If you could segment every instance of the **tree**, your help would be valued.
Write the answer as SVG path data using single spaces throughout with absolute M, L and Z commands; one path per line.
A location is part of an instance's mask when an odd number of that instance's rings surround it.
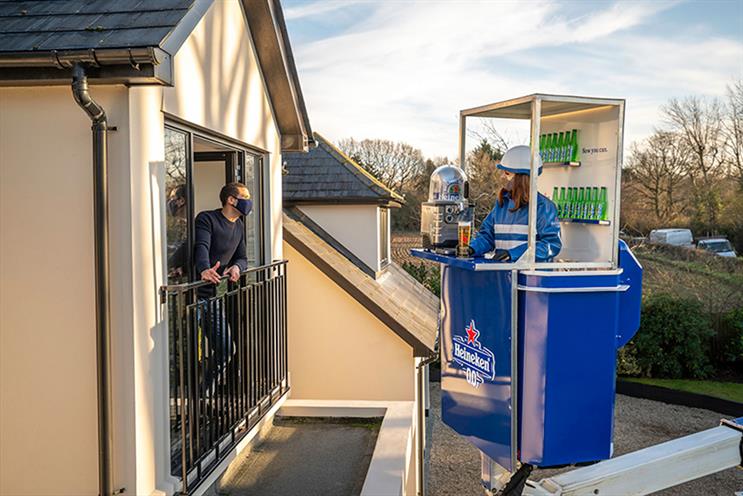
M 731 85 L 727 87 L 727 104 L 725 108 L 725 113 L 722 125 L 724 140 L 725 155 L 730 168 L 730 172 L 737 177 L 741 189 L 743 189 L 743 80 L 738 79 Z
M 392 227 L 393 231 L 418 231 L 420 228 L 421 204 L 428 199 L 430 177 L 435 169 L 442 165 L 450 163 L 447 157 L 437 157 L 433 159 L 426 159 L 424 165 L 419 174 L 410 180 L 409 185 L 405 191 L 405 204 L 399 209 L 395 210 L 392 216 Z
M 694 96 L 682 100 L 672 99 L 662 109 L 664 116 L 672 131 L 677 133 L 689 154 L 691 178 L 696 209 L 698 219 L 707 229 L 717 227 L 721 201 L 717 183 L 724 163 L 724 139 L 721 121 L 722 114 L 720 101 L 716 99 L 705 99 Z
M 483 119 L 484 121 L 481 126 L 481 131 L 471 131 L 471 135 L 480 140 L 479 149 L 489 153 L 494 160 L 500 160 L 505 152 L 510 148 L 509 142 L 496 127 L 496 123 L 491 119 Z
M 483 138 L 477 148 L 471 151 L 467 159 L 467 172 L 470 189 L 470 201 L 475 203 L 475 215 L 476 225 L 480 224 L 491 210 L 504 183 L 496 167 L 497 162 L 502 156 L 502 152 L 498 149 L 493 147 L 487 140 Z
M 649 206 L 656 219 L 660 224 L 665 225 L 677 218 L 686 210 L 688 203 L 686 198 L 679 191 L 689 174 L 690 165 L 687 152 L 682 139 L 676 133 L 660 130 L 656 130 L 654 134 L 644 142 L 643 147 L 636 143 L 632 145 L 629 160 L 628 171 L 632 180 L 627 184 L 638 192 L 643 203 Z
M 359 141 L 352 138 L 347 138 L 337 143 L 340 149 L 375 177 L 392 189 L 400 193 L 404 194 L 413 180 L 422 172 L 424 161 L 421 151 L 406 143 L 377 139 L 366 139 Z

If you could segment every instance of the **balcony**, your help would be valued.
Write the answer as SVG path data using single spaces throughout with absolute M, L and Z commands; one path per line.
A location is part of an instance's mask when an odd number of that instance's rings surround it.
M 253 427 L 289 389 L 287 370 L 287 311 L 286 260 L 242 272 L 238 282 L 232 283 L 225 280 L 218 286 L 201 282 L 164 286 L 160 290 L 162 304 L 167 304 L 169 319 L 171 473 L 182 480 L 181 494 L 188 494 L 202 482 Z

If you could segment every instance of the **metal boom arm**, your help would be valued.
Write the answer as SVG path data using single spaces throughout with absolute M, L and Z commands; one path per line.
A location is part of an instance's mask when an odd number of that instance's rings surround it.
M 536 483 L 528 482 L 523 494 L 534 496 L 549 496 L 610 495 L 614 494 L 633 495 L 645 495 L 742 464 L 743 417 L 732 421 L 724 420 L 720 426 L 650 447 L 609 460 L 544 479 Z

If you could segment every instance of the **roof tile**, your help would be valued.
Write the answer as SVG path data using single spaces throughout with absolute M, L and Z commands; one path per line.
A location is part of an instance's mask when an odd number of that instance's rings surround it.
M 46 50 L 63 50 L 142 47 L 158 46 L 185 16 L 195 0 L 57 0 L 43 1 L 0 2 L 0 52 L 16 52 Z
M 372 202 L 403 202 L 402 197 L 375 179 L 357 164 L 344 156 L 329 142 L 321 136 L 315 134 L 318 146 L 305 153 L 285 153 L 284 157 L 289 172 L 284 178 L 283 196 L 286 202 L 301 202 L 305 200 L 333 202 L 339 200 L 350 200 L 361 203 Z

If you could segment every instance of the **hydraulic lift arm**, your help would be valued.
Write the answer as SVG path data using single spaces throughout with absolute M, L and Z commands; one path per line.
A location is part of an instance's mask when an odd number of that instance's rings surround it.
M 743 417 L 733 420 L 723 420 L 720 426 L 650 447 L 589 466 L 580 468 L 536 482 L 528 481 L 523 494 L 533 496 L 546 496 L 611 495 L 615 494 L 634 495 L 645 495 L 743 464 Z

